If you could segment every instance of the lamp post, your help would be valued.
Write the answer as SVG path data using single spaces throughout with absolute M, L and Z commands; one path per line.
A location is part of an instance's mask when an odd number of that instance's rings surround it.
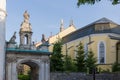
M 94 66 L 93 71 L 93 80 L 95 80 L 95 78 L 96 68 Z

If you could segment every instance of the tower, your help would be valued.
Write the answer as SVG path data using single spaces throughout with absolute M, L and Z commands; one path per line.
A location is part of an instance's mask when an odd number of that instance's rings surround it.
M 6 0 L 0 0 L 0 80 L 5 80 L 5 29 L 6 15 Z
M 70 25 L 68 26 L 74 26 L 73 20 L 70 20 Z
M 31 49 L 32 43 L 31 45 L 32 32 L 31 23 L 30 25 L 29 19 L 30 17 L 27 11 L 25 11 L 23 15 L 24 19 L 24 21 L 22 22 L 19 34 L 20 36 L 20 48 L 23 49 Z
M 61 33 L 64 29 L 64 23 L 62 18 L 60 27 L 60 31 Z

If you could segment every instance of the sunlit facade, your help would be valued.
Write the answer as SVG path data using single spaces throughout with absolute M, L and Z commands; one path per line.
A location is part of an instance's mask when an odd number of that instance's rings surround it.
M 101 18 L 103 19 L 100 19 L 90 24 L 75 31 L 62 38 L 63 40 L 63 46 L 62 53 L 65 55 L 69 55 L 73 58 L 75 58 L 77 53 L 76 54 L 77 47 L 80 42 L 82 42 L 84 49 L 85 53 L 91 49 L 94 53 L 94 55 L 97 59 L 98 68 L 102 69 L 103 70 L 107 70 L 107 69 L 111 70 L 111 67 L 114 62 L 116 62 L 120 63 L 120 48 L 118 47 L 120 47 L 119 43 L 120 45 L 119 39 L 120 41 L 120 25 L 119 25 L 116 23 L 106 18 Z

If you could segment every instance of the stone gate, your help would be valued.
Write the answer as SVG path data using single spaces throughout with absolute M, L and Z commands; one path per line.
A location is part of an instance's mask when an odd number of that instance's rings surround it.
M 6 52 L 7 50 L 6 54 L 7 52 L 6 59 L 6 80 L 18 80 L 18 74 L 17 69 L 18 71 L 18 65 L 21 64 L 25 64 L 31 67 L 31 74 L 32 72 L 31 76 L 31 80 L 50 80 L 50 69 L 49 64 L 50 66 L 49 57 L 50 53 L 48 52 L 43 51 L 29 50 L 12 49 L 11 49 L 7 49 Z
M 6 65 L 5 73 L 6 79 L 4 80 L 18 80 L 18 74 L 19 70 L 18 72 L 19 65 L 25 64 L 25 65 L 29 66 L 31 71 L 30 74 L 30 80 L 50 80 L 50 65 L 49 58 L 50 52 L 48 51 L 48 47 L 49 45 L 47 41 L 46 41 L 44 36 L 42 36 L 41 45 L 37 47 L 36 47 L 34 42 L 32 42 L 32 37 L 33 31 L 32 33 L 31 23 L 29 21 L 29 17 L 30 17 L 28 13 L 27 12 L 26 10 L 24 14 L 23 13 L 24 19 L 24 20 L 21 25 L 19 33 L 20 37 L 20 42 L 19 46 L 17 46 L 15 41 L 16 37 L 16 31 L 8 42 L 6 42 L 6 53 L 5 62 L 6 60 L 5 67 Z

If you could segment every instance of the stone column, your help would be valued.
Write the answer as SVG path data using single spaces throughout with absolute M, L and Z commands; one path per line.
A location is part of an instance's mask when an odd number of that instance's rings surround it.
M 0 0 L 0 80 L 5 80 L 5 26 L 6 12 L 6 0 Z
M 44 79 L 45 77 L 45 73 L 44 69 L 45 65 L 44 62 L 42 62 L 40 63 L 39 74 L 39 80 L 46 80 Z
M 7 80 L 12 80 L 11 69 L 12 65 L 11 67 L 11 63 L 8 63 L 7 70 L 7 77 L 6 75 L 7 79 L 6 77 Z
M 17 70 L 16 63 L 14 62 L 10 62 L 12 63 L 8 63 L 8 67 L 7 71 L 8 69 L 7 74 L 7 80 L 18 80 L 17 74 Z
M 7 71 L 6 75 L 7 74 L 6 78 L 7 77 L 6 79 L 9 80 L 18 80 L 17 73 L 17 65 L 16 61 L 17 63 L 17 58 L 15 56 L 9 57 L 11 56 L 7 57 L 6 56 L 6 61 L 7 65 L 6 65 L 7 67 L 6 71 L 7 69 L 6 73 Z
M 45 80 L 50 80 L 50 66 L 49 62 L 46 62 L 45 65 Z
M 11 72 L 12 78 L 12 80 L 18 80 L 17 73 L 17 66 L 15 62 L 14 63 L 13 61 L 11 70 L 12 74 Z

